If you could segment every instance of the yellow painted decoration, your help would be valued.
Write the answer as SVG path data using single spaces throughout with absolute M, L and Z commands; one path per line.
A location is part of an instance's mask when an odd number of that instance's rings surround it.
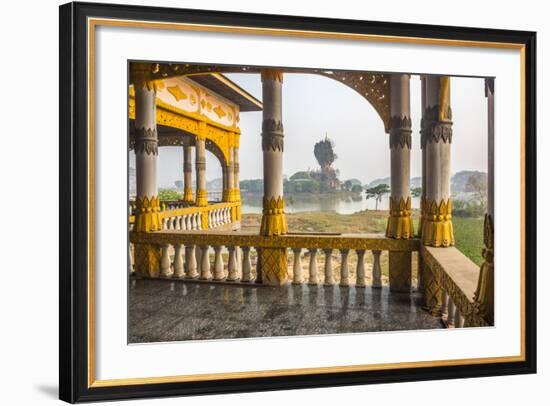
M 269 80 L 276 81 L 280 83 L 284 82 L 283 81 L 283 72 L 282 70 L 272 69 L 263 69 L 261 72 L 261 79 L 262 81 Z
M 492 217 L 486 213 L 484 221 L 484 247 L 482 253 L 484 261 L 480 269 L 480 273 L 475 294 L 474 316 L 483 320 L 490 326 L 494 325 L 494 233 Z
M 173 85 L 175 86 L 171 86 L 167 87 L 167 91 L 171 93 L 174 98 L 178 101 L 187 99 L 188 97 L 186 93 L 182 91 L 182 89 L 177 85 Z
M 222 118 L 228 114 L 219 106 L 218 106 L 213 109 L 213 110 L 217 115 L 220 118 Z
M 280 285 L 285 284 L 288 280 L 288 271 L 287 248 L 262 248 L 260 254 L 260 259 L 262 278 L 262 283 L 270 285 Z
M 150 198 L 146 196 L 137 196 L 136 202 L 135 230 L 139 232 L 150 232 L 160 230 L 162 229 L 162 225 L 160 213 L 160 201 L 158 196 L 154 196 Z
M 427 207 L 430 204 L 427 204 L 427 200 L 425 196 L 421 196 L 420 203 L 420 214 L 421 212 L 417 233 L 418 238 L 422 235 L 423 225 L 427 216 L 427 211 L 428 213 Z
M 134 249 L 134 253 L 136 274 L 140 277 L 157 278 L 160 272 L 160 251 L 159 246 L 148 244 L 135 244 Z
M 196 193 L 196 205 L 200 207 L 203 207 L 208 205 L 207 192 L 206 190 L 202 189 L 198 189 Z
M 209 226 L 209 215 L 207 211 L 204 212 L 203 211 L 200 217 L 201 221 L 201 226 L 202 230 L 208 230 Z
M 183 201 L 188 202 L 192 202 L 194 201 L 192 188 L 189 187 L 184 189 L 183 200 Z
M 444 200 L 443 198 L 438 204 L 436 201 L 426 202 L 426 216 L 423 224 L 421 240 L 424 245 L 439 247 L 444 247 L 453 246 L 455 242 L 454 237 L 452 221 L 452 206 L 451 199 Z
M 269 236 L 286 234 L 288 230 L 284 209 L 284 198 L 280 196 L 276 198 L 274 196 L 269 199 L 264 196 L 263 203 L 263 213 L 260 234 L 265 236 Z
M 394 198 L 390 197 L 390 215 L 387 222 L 386 232 L 386 236 L 390 238 L 403 239 L 409 239 L 414 237 L 413 226 L 411 216 L 411 199 L 409 196 L 406 201 L 402 197 L 398 203 Z
M 450 76 L 441 76 L 440 79 L 439 107 L 439 120 L 442 121 L 448 119 L 447 114 L 449 108 L 450 92 Z

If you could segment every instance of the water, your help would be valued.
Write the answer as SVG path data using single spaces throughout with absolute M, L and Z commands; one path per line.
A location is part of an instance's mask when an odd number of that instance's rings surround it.
M 366 210 L 375 210 L 376 204 L 374 199 L 365 200 L 364 195 L 354 196 L 344 196 L 328 194 L 320 195 L 297 195 L 285 196 L 285 213 L 316 212 L 320 211 L 324 212 L 331 211 L 341 214 L 352 214 L 359 211 Z M 242 213 L 262 213 L 262 195 L 256 194 L 241 194 L 242 208 Z M 378 210 L 389 210 L 389 196 L 385 196 L 378 204 Z M 420 208 L 420 198 L 412 198 L 412 208 Z

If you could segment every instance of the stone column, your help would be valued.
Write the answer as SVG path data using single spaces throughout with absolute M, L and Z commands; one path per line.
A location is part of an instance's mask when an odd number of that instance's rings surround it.
M 421 84 L 421 123 L 420 136 L 421 158 L 421 169 L 422 173 L 421 180 L 421 187 L 422 191 L 421 193 L 420 208 L 421 214 L 418 229 L 418 236 L 420 237 L 422 233 L 423 224 L 425 220 L 426 210 L 425 208 L 426 204 L 426 157 L 425 140 L 424 142 L 425 135 L 425 131 L 424 127 L 426 123 L 425 117 L 426 105 L 426 76 L 420 76 Z
M 391 178 L 390 211 L 385 235 L 390 238 L 401 239 L 409 239 L 414 237 L 411 215 L 410 176 L 411 127 L 410 106 L 410 74 L 392 74 L 390 80 L 391 86 L 390 109 L 391 115 L 390 119 L 389 138 L 391 157 Z M 411 286 L 412 266 L 411 252 L 404 252 L 390 251 L 389 256 L 389 282 L 391 291 L 409 291 Z
M 156 122 L 156 83 L 150 79 L 151 68 L 150 64 L 138 63 L 131 63 L 131 79 L 135 92 L 135 143 L 136 165 L 136 184 L 137 188 L 136 205 L 136 216 L 134 230 L 138 232 L 150 232 L 162 229 L 157 181 L 158 136 Z M 158 277 L 160 265 L 160 251 L 158 247 L 145 244 L 136 244 L 135 251 L 135 262 L 137 276 Z
M 184 153 L 183 155 L 184 185 L 184 190 L 183 199 L 185 202 L 192 203 L 194 200 L 193 196 L 192 183 L 192 161 L 191 163 L 192 155 L 192 146 L 184 146 L 183 149 Z
M 239 204 L 232 209 L 232 221 L 241 221 L 241 209 L 240 200 L 241 202 L 240 191 L 239 177 L 240 171 L 239 156 L 240 134 L 236 133 L 235 132 L 233 140 L 233 178 L 234 178 L 233 182 L 234 186 L 233 199 L 234 202 L 238 202 Z
M 228 175 L 227 166 L 222 164 L 222 201 L 226 202 L 229 201 L 228 179 Z
M 267 69 L 261 72 L 263 105 L 262 142 L 264 176 L 263 213 L 260 234 L 266 236 L 282 235 L 287 233 L 287 225 L 284 210 L 283 183 L 283 140 L 284 136 L 282 118 L 282 91 L 283 71 Z M 283 284 L 288 280 L 287 259 L 287 249 L 262 248 L 261 253 L 261 264 L 263 283 L 272 284 Z
M 452 209 L 450 183 L 451 175 L 452 110 L 450 104 L 450 76 L 427 76 L 426 81 L 426 108 L 424 114 L 422 135 L 426 157 L 426 181 L 425 216 L 422 232 L 422 244 L 437 247 L 446 247 L 454 245 L 454 239 L 452 223 Z
M 196 205 L 200 207 L 208 206 L 206 183 L 206 159 L 205 152 L 206 130 L 206 123 L 200 121 L 199 126 L 199 133 L 196 139 L 196 156 L 195 160 L 196 174 Z
M 470 316 L 466 315 L 466 326 L 494 325 L 494 78 L 487 78 L 485 81 L 485 94 L 487 98 L 488 111 L 488 190 L 487 211 L 484 222 L 484 246 L 482 253 L 484 261 L 480 269 L 480 274 L 475 294 L 474 313 Z
M 233 151 L 233 146 L 229 146 L 228 160 L 226 169 L 227 175 L 227 189 L 228 193 L 227 197 L 227 201 L 231 202 L 234 201 L 234 174 Z
M 389 140 L 391 155 L 391 182 L 390 205 L 390 215 L 387 222 L 386 237 L 401 239 L 409 239 L 413 237 L 413 227 L 411 217 L 410 174 L 411 128 L 410 105 L 410 74 L 392 74 L 391 79 L 391 91 Z

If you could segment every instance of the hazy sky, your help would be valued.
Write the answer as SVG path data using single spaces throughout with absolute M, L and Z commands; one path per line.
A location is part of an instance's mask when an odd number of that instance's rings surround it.
M 340 170 L 340 179 L 358 178 L 364 183 L 390 175 L 390 158 L 388 134 L 384 133 L 383 122 L 368 101 L 350 88 L 332 79 L 316 75 L 300 74 L 285 74 L 283 86 L 283 119 L 285 134 L 284 173 L 289 176 L 300 170 L 313 169 L 318 166 L 313 153 L 313 145 L 327 134 L 334 141 L 337 158 L 334 166 Z M 452 172 L 463 170 L 476 170 L 487 171 L 487 103 L 484 94 L 484 80 L 476 78 L 453 78 L 451 80 L 451 103 L 453 111 Z M 261 144 L 261 112 L 241 112 L 240 179 L 262 178 Z M 419 76 L 411 76 L 411 111 L 413 130 L 413 145 L 411 159 L 411 176 L 421 176 L 420 143 L 421 94 Z M 173 186 L 175 180 L 182 179 L 182 147 L 164 147 L 159 149 L 159 187 Z M 256 97 L 261 100 L 261 83 L 259 74 L 229 74 L 229 78 Z M 209 180 L 221 176 L 221 166 L 215 157 L 207 151 L 207 176 Z

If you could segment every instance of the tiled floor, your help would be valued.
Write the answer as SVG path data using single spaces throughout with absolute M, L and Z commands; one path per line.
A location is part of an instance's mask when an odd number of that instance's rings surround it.
M 442 328 L 440 321 L 422 310 L 420 294 L 390 293 L 387 287 L 380 289 L 331 286 L 290 285 L 282 287 L 250 286 L 162 280 L 130 280 L 128 343 L 277 336 L 303 335 Z

